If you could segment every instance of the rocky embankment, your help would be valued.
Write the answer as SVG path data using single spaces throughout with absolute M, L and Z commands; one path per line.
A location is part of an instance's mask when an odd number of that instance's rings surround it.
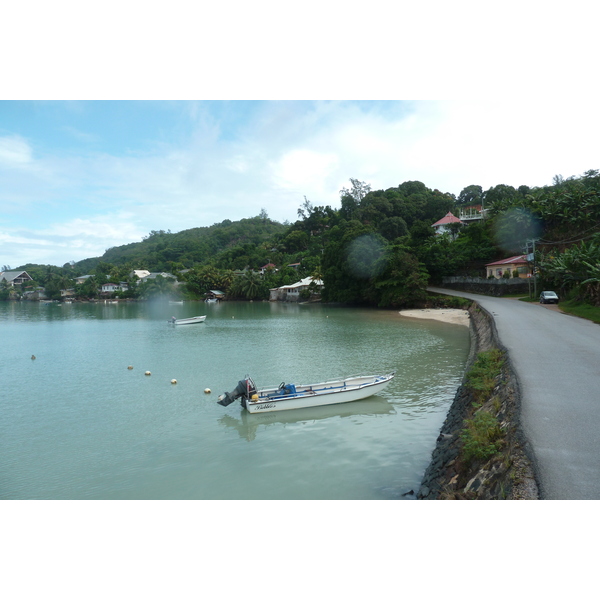
M 526 444 L 523 439 L 519 428 L 520 398 L 517 380 L 510 363 L 510 358 L 506 353 L 504 363 L 494 382 L 493 389 L 488 398 L 476 400 L 466 381 L 459 388 L 443 425 L 429 465 L 424 475 L 417 497 L 421 499 L 538 499 L 539 495 L 531 462 L 526 452 Z M 465 430 L 467 423 L 480 409 L 489 412 L 500 426 L 501 438 L 496 444 L 500 449 L 486 461 L 466 457 L 461 433 Z M 493 319 L 486 311 L 474 303 L 469 309 L 472 342 L 467 371 L 474 363 L 479 353 L 495 349 L 504 350 L 499 342 Z

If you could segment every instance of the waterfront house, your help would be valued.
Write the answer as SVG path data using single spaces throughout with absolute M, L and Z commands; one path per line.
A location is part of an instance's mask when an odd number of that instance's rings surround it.
M 120 284 L 113 283 L 109 282 L 110 283 L 106 283 L 102 284 L 101 289 L 101 293 L 105 294 L 112 293 L 113 293 L 120 290 L 121 288 Z
M 300 298 L 300 292 L 304 290 L 308 290 L 310 285 L 314 284 L 312 287 L 317 289 L 318 293 L 322 290 L 323 286 L 322 280 L 311 277 L 307 277 L 293 284 L 282 286 L 278 288 L 274 288 L 270 290 L 270 301 L 276 301 L 297 302 Z
M 15 271 L 6 271 L 0 272 L 0 282 L 5 281 L 7 282 L 7 284 L 13 287 L 32 280 L 32 279 L 26 271 L 13 270 Z
M 43 300 L 47 298 L 44 287 L 37 287 L 33 289 L 24 292 L 23 297 L 27 300 Z
M 223 300 L 225 296 L 224 292 L 223 292 L 219 290 L 208 290 L 210 291 L 205 294 L 205 299 L 210 299 Z
M 497 279 L 502 278 L 507 271 L 511 272 L 511 278 L 516 269 L 519 278 L 524 278 L 531 277 L 530 267 L 525 255 L 519 255 L 493 262 L 485 265 L 486 269 L 486 275 L 488 278 L 493 277 Z

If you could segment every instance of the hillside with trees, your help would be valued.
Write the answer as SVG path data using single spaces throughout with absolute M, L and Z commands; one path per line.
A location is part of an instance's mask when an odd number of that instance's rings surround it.
M 469 185 L 457 196 L 426 187 L 421 181 L 408 181 L 387 190 L 372 190 L 368 184 L 352 178 L 350 187 L 340 190 L 340 208 L 313 205 L 306 197 L 297 211 L 297 220 L 292 224 L 272 221 L 264 210 L 257 217 L 176 232 L 154 230 L 140 242 L 111 248 L 102 256 L 59 267 L 23 265 L 36 283 L 55 295 L 78 275 L 93 275 L 77 291 L 92 295 L 101 282 L 130 282 L 130 296 L 143 298 L 163 294 L 202 299 L 209 289 L 223 290 L 229 298 L 268 299 L 269 289 L 292 283 L 308 275 L 324 281 L 323 301 L 386 307 L 417 306 L 425 300 L 427 284 L 440 284 L 443 277 L 452 275 L 485 276 L 484 264 L 524 252 L 534 244 L 541 286 L 600 306 L 600 173 L 593 169 L 578 177 L 555 177 L 552 185 L 541 187 L 498 185 L 484 191 L 480 185 Z M 448 234 L 436 235 L 431 225 L 449 212 L 458 215 L 462 207 L 482 205 L 488 218 L 463 226 L 458 222 Z M 172 280 L 161 277 L 137 287 L 131 274 L 134 269 L 173 273 L 184 285 L 175 287 Z M 260 275 L 259 270 L 267 264 L 276 265 Z

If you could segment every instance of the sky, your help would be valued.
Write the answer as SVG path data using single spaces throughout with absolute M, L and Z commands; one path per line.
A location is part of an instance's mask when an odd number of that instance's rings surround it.
M 596 2 L 577 0 L 568 3 L 506 0 L 501 6 L 473 1 L 410 3 L 373 0 L 367 7 L 330 0 L 306 0 L 301 7 L 262 0 L 211 4 L 173 0 L 167 12 L 133 0 L 107 0 L 102 11 L 67 0 L 10 4 L 4 10 L 0 51 L 4 57 L 0 79 L 0 266 L 15 268 L 28 263 L 59 265 L 101 255 L 109 248 L 141 240 L 153 230 L 177 231 L 256 216 L 264 209 L 272 220 L 293 222 L 306 197 L 313 205 L 340 206 L 340 191 L 356 178 L 377 191 L 416 179 L 431 188 L 457 195 L 468 185 L 480 185 L 484 190 L 499 184 L 538 186 L 551 185 L 554 175 L 575 176 L 600 167 L 600 118 L 597 83 Z
M 465 186 L 480 185 L 484 190 L 499 184 L 538 186 L 551 185 L 554 175 L 575 176 L 600 167 L 600 123 L 595 102 L 537 100 L 347 101 L 343 100 L 221 101 L 112 101 L 2 100 L 0 108 L 0 265 L 15 268 L 30 263 L 59 265 L 101 255 L 108 248 L 142 240 L 151 230 L 179 231 L 258 215 L 264 209 L 272 220 L 293 222 L 305 197 L 314 205 L 340 206 L 340 189 L 351 186 L 350 177 L 366 182 L 373 190 L 390 188 L 410 180 L 422 181 L 427 187 L 458 195 Z

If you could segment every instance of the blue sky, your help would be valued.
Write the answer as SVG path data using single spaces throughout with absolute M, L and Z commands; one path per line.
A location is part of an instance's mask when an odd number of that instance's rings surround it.
M 58 265 L 100 255 L 109 247 L 139 241 L 152 230 L 180 230 L 258 215 L 263 207 L 273 220 L 294 221 L 305 196 L 315 205 L 339 206 L 339 190 L 355 177 L 370 184 L 373 189 L 387 189 L 408 180 L 419 180 L 429 187 L 458 195 L 463 188 L 476 183 L 485 189 L 498 184 L 548 186 L 556 173 L 567 177 L 600 167 L 600 130 L 595 103 L 575 101 L 252 101 L 21 101 L 0 101 L 0 264 L 15 268 L 28 262 Z
M 100 255 L 109 247 L 139 241 L 153 229 L 178 230 L 255 216 L 264 208 L 273 220 L 294 221 L 305 196 L 315 205 L 339 206 L 339 191 L 352 177 L 369 183 L 373 189 L 387 189 L 410 179 L 455 195 L 468 185 L 548 185 L 557 173 L 567 177 L 600 167 L 595 3 L 575 0 L 568 4 L 507 0 L 501 10 L 470 0 L 396 4 L 375 0 L 366 7 L 330 0 L 308 0 L 299 8 L 266 1 L 201 4 L 175 0 L 166 11 L 130 0 L 108 1 L 102 9 L 59 0 L 53 3 L 9 3 L 4 10 L 0 52 L 6 57 L 0 82 L 0 266 L 18 267 L 29 262 L 58 265 Z

